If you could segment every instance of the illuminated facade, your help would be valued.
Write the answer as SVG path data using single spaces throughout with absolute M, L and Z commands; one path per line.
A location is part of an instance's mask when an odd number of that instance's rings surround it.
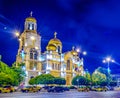
M 32 18 L 32 13 L 30 17 L 26 18 L 25 22 L 24 31 L 19 37 L 20 43 L 17 56 L 16 59 L 17 64 L 20 63 L 24 63 L 25 65 L 24 72 L 25 70 L 26 74 L 25 84 L 28 85 L 28 83 L 29 79 L 38 75 L 42 74 L 46 74 L 50 73 L 52 75 L 56 77 L 62 77 L 66 79 L 66 85 L 71 85 L 72 78 L 77 75 L 83 75 L 84 71 L 83 66 L 83 59 L 80 59 L 78 55 L 78 52 L 75 51 L 74 46 L 71 51 L 68 51 L 64 53 L 62 51 L 62 42 L 57 38 L 57 34 L 55 31 L 54 36 L 54 38 L 49 41 L 47 47 L 46 46 L 46 51 L 43 53 L 41 53 L 41 37 L 37 32 L 37 22 L 35 18 L 33 16 Z

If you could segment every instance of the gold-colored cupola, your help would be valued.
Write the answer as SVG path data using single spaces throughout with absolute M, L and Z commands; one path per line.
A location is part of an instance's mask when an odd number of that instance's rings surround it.
M 55 50 L 60 53 L 62 52 L 62 43 L 57 37 L 57 32 L 54 33 L 54 38 L 50 40 L 47 47 L 45 48 L 48 50 L 50 50 L 51 48 L 52 51 Z
M 31 31 L 36 32 L 37 28 L 37 23 L 36 19 L 32 16 L 33 12 L 31 12 L 29 18 L 28 16 L 25 20 L 25 31 Z

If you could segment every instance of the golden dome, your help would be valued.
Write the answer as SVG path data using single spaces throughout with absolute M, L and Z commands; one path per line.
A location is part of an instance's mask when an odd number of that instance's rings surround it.
M 57 33 L 55 31 L 54 36 L 54 38 L 50 40 L 48 44 L 54 44 L 52 45 L 62 46 L 62 44 L 60 40 L 56 38 Z
M 55 45 L 51 44 L 50 44 L 45 48 L 49 51 L 56 51 L 57 47 Z
M 30 17 L 26 18 L 25 21 L 32 22 L 36 22 L 36 19 L 33 17 L 32 16 L 33 12 L 31 12 L 30 15 Z
M 36 19 L 33 17 L 28 17 L 28 19 L 27 17 L 25 21 L 34 22 L 36 22 Z
M 72 55 L 77 56 L 78 54 L 78 52 L 74 50 L 74 45 L 72 48 L 71 54 L 72 52 Z

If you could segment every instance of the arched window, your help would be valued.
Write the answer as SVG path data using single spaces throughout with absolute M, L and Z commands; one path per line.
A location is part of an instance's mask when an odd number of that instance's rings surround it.
M 46 70 L 46 64 L 42 64 L 42 70 Z
M 33 59 L 33 52 L 31 48 L 30 51 L 30 59 Z
M 70 60 L 67 60 L 67 66 L 66 70 L 70 70 Z
M 37 70 L 37 63 L 35 61 L 34 66 L 34 70 Z
M 52 63 L 52 68 L 54 71 L 54 63 Z
M 32 30 L 34 30 L 34 24 L 32 24 Z
M 62 69 L 61 68 L 60 64 L 58 64 L 58 70 Z
M 30 23 L 28 23 L 28 30 L 30 30 Z
M 30 59 L 33 59 L 33 54 L 34 53 L 30 52 Z
M 55 70 L 57 70 L 57 64 L 55 64 Z
M 34 59 L 37 60 L 38 54 L 38 52 L 36 50 L 34 53 Z
M 60 46 L 58 46 L 58 53 L 61 53 L 60 48 Z

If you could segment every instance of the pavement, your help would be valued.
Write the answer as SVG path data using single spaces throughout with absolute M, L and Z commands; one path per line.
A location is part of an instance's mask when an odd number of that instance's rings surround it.
M 58 93 L 51 93 L 45 92 L 31 93 L 24 93 L 20 92 L 8 93 L 4 93 L 0 94 L 0 98 L 120 98 L 120 91 L 114 91 L 100 92 L 91 91 L 89 92 L 85 92 L 71 91 L 66 91 L 68 92 Z

